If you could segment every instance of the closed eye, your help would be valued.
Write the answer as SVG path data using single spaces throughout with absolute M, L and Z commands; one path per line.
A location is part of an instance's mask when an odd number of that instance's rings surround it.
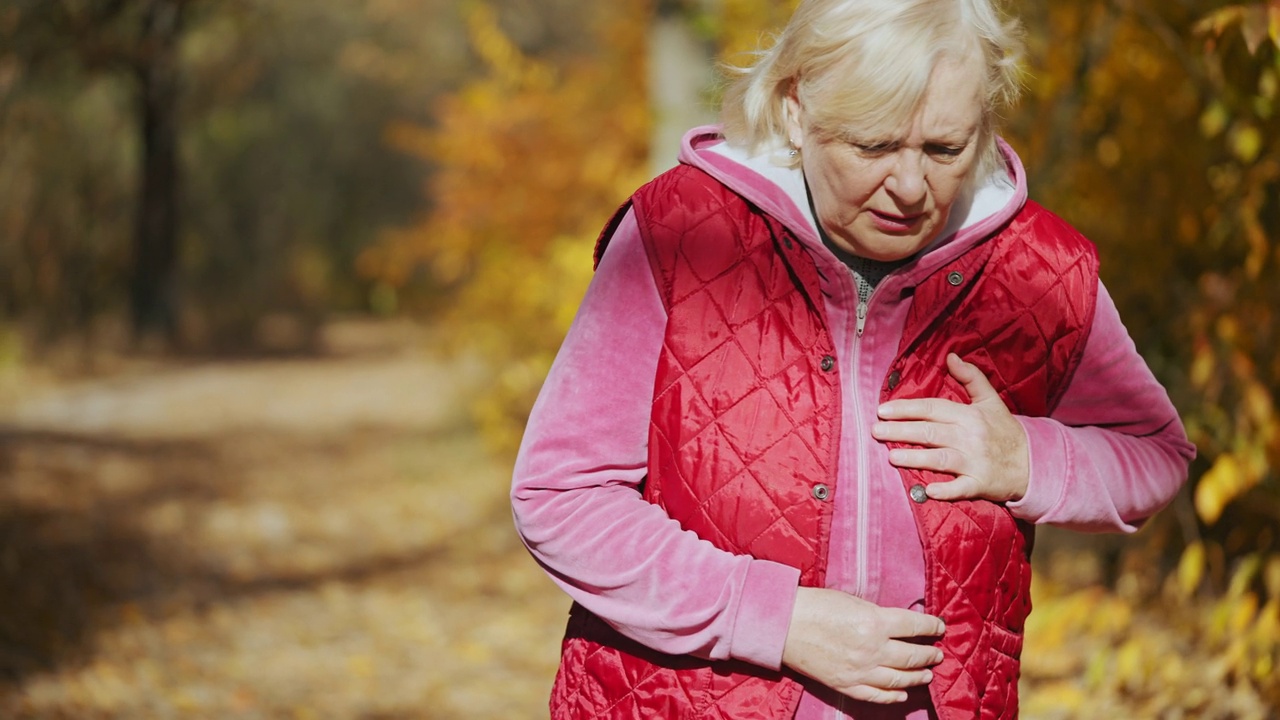
M 935 157 L 948 158 L 958 157 L 966 149 L 966 145 L 952 145 L 937 143 L 931 143 L 925 145 L 925 151 L 930 155 Z
M 898 144 L 891 142 L 885 142 L 865 143 L 853 142 L 852 145 L 859 153 L 867 157 L 880 157 L 890 153 L 897 149 Z

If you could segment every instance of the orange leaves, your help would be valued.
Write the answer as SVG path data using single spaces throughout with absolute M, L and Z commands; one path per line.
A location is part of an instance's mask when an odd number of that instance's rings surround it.
M 637 159 L 642 156 L 636 125 L 619 118 L 643 105 L 643 89 L 631 69 L 614 60 L 597 63 L 577 61 L 558 67 L 524 55 L 501 31 L 490 7 L 477 2 L 471 6 L 468 23 L 472 45 L 487 67 L 486 74 L 442 101 L 437 108 L 437 126 L 428 129 L 400 122 L 389 127 L 387 137 L 397 148 L 432 163 L 438 171 L 427 193 L 434 209 L 418 226 L 386 235 L 385 242 L 363 259 L 366 272 L 400 285 L 410 276 L 414 267 L 423 265 L 445 285 L 467 280 L 488 261 L 500 262 L 505 247 L 515 256 L 526 250 L 538 257 L 559 234 L 588 234 L 624 196 L 619 181 L 635 182 Z
M 602 10 L 607 20 L 597 30 L 598 55 L 557 60 L 528 56 L 501 30 L 495 10 L 481 1 L 466 5 L 469 44 L 485 66 L 482 74 L 438 103 L 432 127 L 394 122 L 385 132 L 391 145 L 430 164 L 435 172 L 426 191 L 429 213 L 411 227 L 388 232 L 358 260 L 363 274 L 393 289 L 424 275 L 447 297 L 441 320 L 477 352 L 504 359 L 490 394 L 478 401 L 476 411 L 483 429 L 501 448 L 514 446 L 527 411 L 591 276 L 593 241 L 613 210 L 646 179 L 649 121 L 643 58 L 647 38 L 648 6 L 644 0 L 627 0 Z

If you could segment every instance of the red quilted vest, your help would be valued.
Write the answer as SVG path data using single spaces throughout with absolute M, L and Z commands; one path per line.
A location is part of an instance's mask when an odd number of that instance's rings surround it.
M 839 380 L 815 263 L 791 231 L 701 171 L 683 164 L 640 189 L 603 232 L 597 258 L 627 207 L 634 206 L 668 320 L 654 391 L 645 497 L 701 537 L 726 550 L 799 567 L 803 586 L 823 585 L 841 421 Z M 917 286 L 899 353 L 883 386 L 882 398 L 934 396 L 967 402 L 965 391 L 945 370 L 945 355 L 953 351 L 982 368 L 1015 414 L 1045 415 L 1053 408 L 1077 364 L 1093 311 L 1097 265 L 1092 247 L 1064 222 L 1030 203 L 1011 224 Z M 942 616 L 949 626 L 929 690 L 940 720 L 1016 718 L 1018 665 L 1024 619 L 1030 613 L 1030 529 L 994 502 L 913 503 L 926 556 L 926 612 Z M 621 635 L 577 604 L 572 608 L 551 703 L 552 718 L 657 718 L 759 720 L 793 717 L 802 690 L 800 677 L 735 661 L 714 661 L 657 653 Z M 942 478 L 931 473 L 903 471 L 904 491 Z M 815 482 L 827 485 L 833 493 L 814 493 Z

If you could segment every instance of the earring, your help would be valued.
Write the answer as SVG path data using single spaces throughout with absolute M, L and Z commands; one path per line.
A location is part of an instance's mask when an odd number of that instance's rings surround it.
M 787 155 L 794 158 L 798 155 L 798 150 L 794 148 L 790 148 L 792 149 L 789 149 Z

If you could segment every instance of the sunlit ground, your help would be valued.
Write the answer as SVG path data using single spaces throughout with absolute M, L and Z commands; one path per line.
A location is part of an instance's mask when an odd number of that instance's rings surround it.
M 126 366 L 104 378 L 31 389 L 10 408 L 0 450 L 5 481 L 0 485 L 0 669 L 12 683 L 0 691 L 0 718 L 516 718 L 542 715 L 568 602 L 533 565 L 513 534 L 505 495 L 510 472 L 488 456 L 468 426 L 465 402 L 479 375 L 465 364 L 433 362 L 423 335 L 394 328 L 338 327 L 336 356 L 324 359 Z
M 249 361 L 119 361 L 101 364 L 94 377 L 56 380 L 36 367 L 7 371 L 0 452 L 0 718 L 543 718 L 568 602 L 533 565 L 513 534 L 507 502 L 508 467 L 488 454 L 470 427 L 468 401 L 485 376 L 473 361 L 441 361 L 431 351 L 430 335 L 409 325 L 337 324 L 329 333 L 332 354 L 321 358 Z M 1220 654 L 1204 654 L 1197 624 L 1179 619 L 1189 608 L 1134 608 L 1119 595 L 1079 584 L 1093 563 L 1078 550 L 1054 561 L 1056 580 L 1039 585 L 1027 653 L 1023 718 L 1269 718 L 1273 710 L 1241 678 L 1226 643 Z M 1230 633 L 1242 609 L 1231 605 L 1219 629 Z M 1265 611 L 1255 609 L 1242 628 L 1255 628 Z

